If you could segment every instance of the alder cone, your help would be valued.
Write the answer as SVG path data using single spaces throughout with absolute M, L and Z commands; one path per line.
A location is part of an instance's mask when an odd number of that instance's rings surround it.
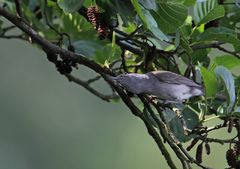
M 229 149 L 226 153 L 226 159 L 229 166 L 234 167 L 236 166 L 236 158 L 235 160 L 236 156 L 236 151 L 232 149 Z
M 102 39 L 103 39 L 107 38 L 108 34 L 109 34 L 108 29 L 106 26 L 100 25 L 99 26 L 97 30 L 99 34 L 99 38 Z
M 105 24 L 101 22 L 101 12 L 100 14 L 99 10 L 97 6 L 91 6 L 89 7 L 88 7 L 87 11 L 87 15 L 88 19 L 93 26 L 95 30 L 97 30 L 100 39 L 106 39 L 109 34 L 109 30 L 107 26 Z
M 196 152 L 196 161 L 200 163 L 202 163 L 202 159 L 203 149 L 203 143 L 202 143 L 198 145 Z
M 92 6 L 88 7 L 87 11 L 87 15 L 88 19 L 93 26 L 95 30 L 96 29 L 98 24 L 97 22 L 99 18 L 99 10 L 97 6 Z

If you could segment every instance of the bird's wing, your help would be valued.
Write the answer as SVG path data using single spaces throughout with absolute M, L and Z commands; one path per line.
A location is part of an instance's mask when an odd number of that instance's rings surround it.
M 174 84 L 184 84 L 188 86 L 198 87 L 202 87 L 191 80 L 185 77 L 172 72 L 166 71 L 154 71 L 152 72 L 147 73 L 147 75 L 154 76 L 158 80 L 165 83 Z

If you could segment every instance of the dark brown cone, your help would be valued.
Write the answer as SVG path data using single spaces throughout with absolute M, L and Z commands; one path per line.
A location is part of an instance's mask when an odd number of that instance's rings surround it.
M 235 168 L 236 166 L 236 158 L 235 160 L 236 156 L 236 152 L 232 149 L 229 149 L 226 153 L 226 158 L 228 165 Z
M 205 147 L 206 153 L 208 156 L 211 152 L 211 149 L 209 143 L 207 143 L 209 142 L 205 143 Z
M 202 163 L 202 159 L 203 149 L 203 143 L 202 143 L 198 145 L 196 152 L 196 161 L 200 163 Z

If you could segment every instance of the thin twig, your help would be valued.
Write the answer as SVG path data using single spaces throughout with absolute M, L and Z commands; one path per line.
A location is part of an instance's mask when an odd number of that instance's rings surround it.
M 24 18 L 24 16 L 22 10 L 21 4 L 21 0 L 14 0 L 16 8 L 17 13 L 19 17 Z
M 186 169 L 188 168 L 186 164 L 187 162 L 187 160 L 181 152 L 180 150 L 175 143 L 174 139 L 171 137 L 169 136 L 171 135 L 169 131 L 164 123 L 161 119 L 157 117 L 149 104 L 145 99 L 143 96 L 139 96 L 139 97 L 150 114 L 157 124 L 160 132 L 163 138 L 167 141 L 170 146 L 174 151 L 177 156 L 182 164 L 183 168 Z
M 115 90 L 116 90 L 123 101 L 135 116 L 136 116 L 143 120 L 144 123 L 147 129 L 149 134 L 155 141 L 158 146 L 159 149 L 162 153 L 167 161 L 168 164 L 171 169 L 176 169 L 176 167 L 172 160 L 171 161 L 170 155 L 165 147 L 161 138 L 156 130 L 149 121 L 139 109 L 139 108 L 135 106 L 135 105 L 125 92 L 124 92 L 120 86 L 119 86 L 107 76 L 103 75 L 104 79 L 112 86 L 113 86 Z
M 240 58 L 240 53 L 236 52 L 230 51 L 220 46 L 216 46 L 216 48 L 226 53 L 228 53 L 238 58 L 239 60 Z
M 70 82 L 74 82 L 79 85 L 83 87 L 96 96 L 100 98 L 105 101 L 109 102 L 112 99 L 120 98 L 118 96 L 114 94 L 110 95 L 105 95 L 101 93 L 92 87 L 91 87 L 89 82 L 87 81 L 83 81 L 76 77 L 70 74 L 69 74 L 64 75 L 67 77 Z
M 0 35 L 0 38 L 5 39 L 17 39 L 26 40 L 26 38 L 24 38 L 24 35 Z
M 194 163 L 200 167 L 204 169 L 208 169 L 210 168 L 203 165 L 198 162 L 192 157 L 191 157 L 183 147 L 181 143 L 175 139 L 175 136 L 171 132 L 169 129 L 166 134 L 166 132 L 161 132 L 164 128 L 164 125 L 166 129 L 166 126 L 163 121 L 162 122 L 159 118 L 155 117 L 156 116 L 152 111 L 152 114 L 151 114 L 156 121 L 159 124 L 161 135 L 165 135 L 166 140 L 179 158 L 181 160 L 185 160 L 185 162 L 189 165 L 191 164 L 188 162 Z M 159 112 L 160 118 L 164 119 L 164 117 L 162 115 L 162 111 L 163 111 L 160 107 L 159 103 L 156 103 L 152 102 L 152 103 L 158 112 Z M 187 159 L 185 157 L 186 155 Z M 184 165 L 183 163 L 182 165 Z M 169 137 L 170 136 L 172 137 Z
M 88 80 L 87 81 L 88 84 L 92 83 L 100 79 L 102 77 L 99 75 L 95 77 Z
M 7 33 L 6 32 L 11 30 L 17 27 L 14 25 L 10 25 L 12 26 L 7 26 L 9 27 L 2 28 L 1 32 Z
M 128 72 L 128 70 L 126 64 L 125 53 L 125 49 L 122 49 L 121 57 L 122 61 L 122 65 L 121 63 L 123 69 L 127 74 Z
M 215 43 L 207 44 L 193 45 L 192 48 L 194 50 L 196 50 L 210 48 L 215 48 L 226 53 L 228 53 L 240 59 L 240 53 L 238 52 L 236 52 L 230 51 L 221 46 L 221 45 L 225 43 L 221 42 L 213 42 Z
M 185 155 L 189 160 L 197 165 L 203 169 L 210 169 L 212 168 L 203 165 L 193 158 L 192 158 L 188 152 L 183 148 L 182 144 L 178 144 L 178 146 Z
M 237 139 L 236 141 L 235 139 L 236 137 L 229 139 L 224 139 L 210 138 L 199 135 L 200 136 L 195 137 L 198 138 L 202 140 L 210 143 L 210 142 L 214 143 L 218 143 L 222 145 L 226 143 L 238 143 Z

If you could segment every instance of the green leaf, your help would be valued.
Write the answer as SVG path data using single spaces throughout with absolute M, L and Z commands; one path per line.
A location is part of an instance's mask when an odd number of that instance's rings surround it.
M 185 107 L 182 112 L 182 116 L 186 123 L 188 129 L 192 129 L 191 130 L 195 128 L 199 123 L 199 119 L 198 114 L 188 107 Z
M 179 141 L 185 141 L 185 137 L 186 137 L 184 134 L 184 130 L 180 120 L 177 115 L 176 112 L 175 112 L 168 108 L 167 108 L 162 112 L 164 117 L 164 118 L 166 122 L 170 128 L 172 132 L 176 137 Z
M 197 2 L 195 6 L 194 7 L 193 11 L 195 23 L 199 25 L 203 24 L 216 19 L 224 16 L 225 14 L 225 12 L 224 7 L 223 7 L 219 5 L 218 4 L 216 0 L 205 0 L 207 1 L 203 1 Z
M 114 13 L 115 17 L 117 14 L 123 22 L 123 26 L 129 26 L 127 25 L 133 23 L 134 19 L 135 19 L 136 13 L 132 4 L 131 1 L 115 0 L 96 0 L 97 5 L 106 10 L 105 11 L 110 17 Z
M 170 109 L 166 108 L 165 111 L 162 112 L 165 120 L 172 132 L 180 142 L 185 142 L 190 140 L 193 136 L 194 135 L 188 136 L 186 135 L 184 129 L 182 121 L 180 119 L 175 112 Z M 193 129 L 198 123 L 199 122 L 198 115 L 194 112 L 188 108 L 184 108 L 182 111 L 181 116 L 182 114 L 182 119 L 185 123 L 187 128 L 189 129 Z
M 62 14 L 61 18 L 63 31 L 71 36 L 71 38 L 75 39 L 88 40 L 92 40 L 97 38 L 97 34 L 93 27 L 87 20 L 77 13 L 66 14 L 62 12 Z
M 94 59 L 95 60 L 99 63 L 103 64 L 107 62 L 112 62 L 114 60 L 119 58 L 121 54 L 121 50 L 119 46 L 111 44 L 108 44 L 104 46 L 101 50 L 97 50 L 96 55 Z
M 143 8 L 138 2 L 138 0 L 131 0 L 132 3 L 138 15 L 143 23 L 144 27 L 151 31 L 154 35 L 157 38 L 161 40 L 165 40 L 167 41 L 169 40 L 167 36 L 159 29 L 155 20 L 149 11 Z
M 84 55 L 84 56 L 94 58 L 96 54 L 97 51 L 102 49 L 103 47 L 104 46 L 99 44 L 99 43 L 92 41 L 82 40 L 78 40 L 80 41 L 75 41 L 73 44 L 73 45 L 75 48 L 76 53 L 78 53 Z
M 184 37 L 184 38 L 189 40 L 190 38 L 190 36 L 192 32 L 192 17 L 188 16 L 190 17 L 187 17 L 184 23 L 180 28 L 179 26 L 179 32 L 181 32 L 181 36 Z
M 184 48 L 186 52 L 190 55 L 194 52 L 193 51 L 191 47 L 190 46 L 189 41 L 185 35 L 186 34 L 184 34 L 180 31 L 181 38 L 180 39 L 180 44 L 182 47 L 183 48 Z
M 184 3 L 185 6 L 192 6 L 196 4 L 196 0 L 185 0 Z
M 219 27 L 217 28 L 210 28 L 206 30 L 202 33 L 196 37 L 196 42 L 207 42 L 218 41 L 222 41 L 226 43 L 229 43 L 234 44 L 238 46 L 240 46 L 240 40 L 238 39 L 236 34 L 234 30 L 223 27 Z
M 189 41 L 183 38 L 180 39 L 180 43 L 182 47 L 183 48 L 184 48 L 186 52 L 190 55 L 191 55 L 193 51 L 191 47 L 190 46 Z
M 202 76 L 205 88 L 205 91 L 206 97 L 213 97 L 215 96 L 217 92 L 217 87 L 216 89 L 217 83 L 217 81 L 214 71 L 210 70 L 207 70 L 205 67 L 201 66 L 200 69 Z
M 235 108 L 233 112 L 233 114 L 239 117 L 240 117 L 240 106 L 239 106 Z
M 210 57 L 209 59 L 207 49 L 201 49 L 197 50 L 193 50 L 193 52 L 191 54 L 192 64 L 194 65 L 198 65 L 198 63 L 202 63 L 200 64 L 204 66 L 204 67 L 208 67 L 210 62 Z M 191 57 L 186 54 L 184 54 L 182 55 L 181 56 L 182 60 L 187 64 L 189 64 L 189 60 L 190 62 L 189 57 Z
M 210 62 L 210 57 L 209 59 L 207 49 L 200 49 L 198 50 L 194 50 L 194 52 L 192 54 L 192 61 L 194 65 L 197 65 L 199 63 L 203 64 L 205 67 L 209 67 L 208 66 Z
M 80 10 L 80 8 L 84 2 L 84 0 L 59 0 L 57 1 L 60 8 L 66 13 L 71 13 L 77 11 L 79 8 Z
M 240 67 L 240 59 L 237 58 L 231 55 L 222 55 L 224 56 L 219 56 L 214 59 L 213 62 L 217 65 L 221 65 L 229 69 L 235 68 L 236 67 Z
M 155 11 L 152 10 L 150 11 L 157 23 L 159 28 L 165 33 L 172 33 L 176 31 L 181 25 L 183 25 L 188 15 L 188 11 L 187 7 L 180 3 L 167 3 L 161 2 L 157 4 L 158 9 Z
M 235 91 L 234 79 L 231 73 L 228 69 L 223 66 L 218 66 L 215 68 L 215 72 L 218 78 L 219 77 L 221 79 L 224 84 L 226 91 L 226 92 L 228 96 L 228 109 L 227 113 L 233 112 L 232 111 L 232 110 L 234 106 L 236 98 Z
M 157 6 L 155 0 L 146 0 L 148 1 L 144 0 L 139 0 L 139 3 L 145 8 L 149 10 L 156 10 L 157 8 Z

